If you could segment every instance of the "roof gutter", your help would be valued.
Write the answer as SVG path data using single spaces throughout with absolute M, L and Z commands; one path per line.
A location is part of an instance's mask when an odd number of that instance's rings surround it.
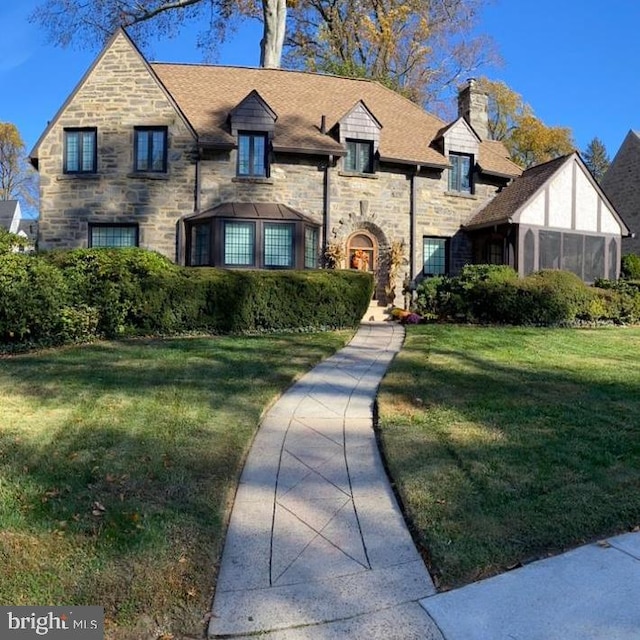
M 418 166 L 422 168 L 428 168 L 432 169 L 443 170 L 449 168 L 451 165 L 447 163 L 439 164 L 433 163 L 420 161 L 416 160 L 409 160 L 390 157 L 380 156 L 380 161 L 389 163 L 405 165 Z
M 475 225 L 461 225 L 462 228 L 466 230 L 479 230 L 488 228 L 493 227 L 504 224 L 511 225 L 515 223 L 512 217 L 508 217 L 500 219 L 486 222 Z
M 486 170 L 482 168 L 482 167 L 479 163 L 478 166 L 483 174 L 491 176 L 503 178 L 508 179 L 514 179 L 519 176 L 516 174 L 508 174 L 495 171 Z

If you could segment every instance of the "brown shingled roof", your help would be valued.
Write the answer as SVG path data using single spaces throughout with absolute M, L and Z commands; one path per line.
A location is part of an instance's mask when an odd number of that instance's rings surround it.
M 522 174 L 522 169 L 512 161 L 510 160 L 508 151 L 501 141 L 483 141 L 480 146 L 480 152 L 478 160 L 478 164 L 483 172 L 489 173 L 493 175 L 509 177 L 517 176 Z
M 334 138 L 320 132 L 322 116 L 326 117 L 327 132 L 331 130 L 348 111 L 361 99 L 383 127 L 379 150 L 381 160 L 447 168 L 448 160 L 430 145 L 446 123 L 405 98 L 376 82 L 289 70 L 158 63 L 152 63 L 151 67 L 196 131 L 201 142 L 207 144 L 233 144 L 227 120 L 230 111 L 254 89 L 278 115 L 273 148 L 339 154 L 345 150 Z M 508 158 L 503 146 L 490 142 L 482 142 L 479 163 L 484 172 L 513 177 L 521 172 Z
M 463 226 L 467 228 L 478 228 L 495 224 L 505 223 L 530 199 L 573 154 L 569 154 L 552 160 L 542 164 L 537 165 L 526 170 L 508 186 L 499 193 L 484 207 L 474 215 L 468 223 Z

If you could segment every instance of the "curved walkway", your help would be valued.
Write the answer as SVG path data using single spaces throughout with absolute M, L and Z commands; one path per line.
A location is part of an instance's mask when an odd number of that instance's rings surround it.
M 236 495 L 224 549 L 209 630 L 210 637 L 242 637 L 261 633 L 270 640 L 325 639 L 340 637 L 442 639 L 441 633 L 417 601 L 435 593 L 434 586 L 406 528 L 381 462 L 373 429 L 373 408 L 379 382 L 403 342 L 404 330 L 396 324 L 363 323 L 349 345 L 317 366 L 289 389 L 266 414 L 250 451 Z

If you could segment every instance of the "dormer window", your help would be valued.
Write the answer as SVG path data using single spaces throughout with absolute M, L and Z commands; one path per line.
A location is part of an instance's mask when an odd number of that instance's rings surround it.
M 344 170 L 348 172 L 359 173 L 373 173 L 373 141 L 351 140 L 346 141 L 347 154 L 344 160 Z
M 468 154 L 460 154 L 451 152 L 449 155 L 449 161 L 451 165 L 449 172 L 449 180 L 448 189 L 452 192 L 467 193 L 472 194 L 472 176 L 473 156 Z
M 268 177 L 268 138 L 267 133 L 243 132 L 238 132 L 238 154 L 237 175 L 240 177 Z

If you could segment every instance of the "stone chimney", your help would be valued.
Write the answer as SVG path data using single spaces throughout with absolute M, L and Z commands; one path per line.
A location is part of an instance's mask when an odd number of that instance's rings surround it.
M 458 97 L 458 115 L 467 121 L 482 140 L 489 140 L 488 121 L 488 96 L 478 88 L 475 78 L 470 78 L 465 84 L 460 87 Z

